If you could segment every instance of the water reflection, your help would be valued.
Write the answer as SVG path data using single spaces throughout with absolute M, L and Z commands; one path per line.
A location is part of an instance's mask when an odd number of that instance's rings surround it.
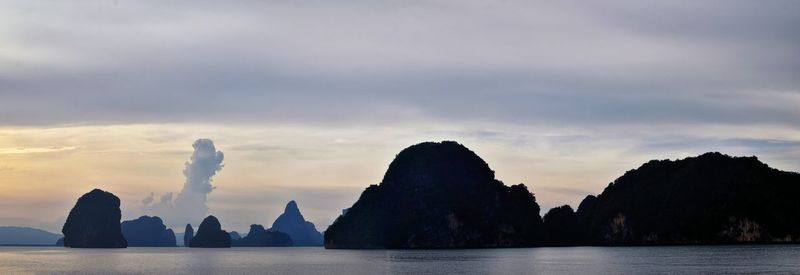
M 230 273 L 313 274 L 477 274 L 611 274 L 672 273 L 724 273 L 728 274 L 769 273 L 797 273 L 800 269 L 800 246 L 796 245 L 770 246 L 684 246 L 662 247 L 586 247 L 462 250 L 326 250 L 319 248 L 243 248 L 221 249 L 157 248 L 99 249 L 76 249 L 33 247 L 0 247 L 0 274 L 15 273 L 103 273 L 211 274 Z

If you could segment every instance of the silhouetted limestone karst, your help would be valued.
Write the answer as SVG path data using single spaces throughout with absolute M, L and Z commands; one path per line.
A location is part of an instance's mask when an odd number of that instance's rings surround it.
M 59 238 L 56 242 L 56 246 L 63 247 L 64 245 L 64 238 L 63 237 Z
M 593 195 L 587 195 L 580 203 L 576 212 L 576 216 L 578 223 L 578 234 L 574 241 L 583 244 L 587 244 L 592 243 L 589 237 L 592 234 L 589 232 L 590 224 L 595 207 L 596 207 L 597 197 Z
M 190 246 L 191 242 L 191 240 L 194 236 L 194 231 L 192 226 L 190 225 L 192 224 L 187 224 L 185 228 L 183 239 L 184 241 L 184 246 Z
M 171 229 L 167 229 L 163 222 L 159 217 L 142 216 L 137 219 L 122 222 L 121 227 L 123 235 L 128 242 L 128 246 L 139 247 L 175 247 L 176 243 L 175 234 Z
M 190 247 L 205 247 L 209 248 L 222 247 L 231 247 L 231 239 L 229 233 L 221 229 L 221 225 L 217 218 L 213 216 L 209 216 L 203 220 L 199 227 L 196 235 L 190 240 Z
M 122 248 L 127 247 L 127 242 L 121 232 L 120 221 L 121 215 L 119 198 L 111 193 L 103 191 L 99 189 L 95 189 L 90 192 L 80 197 L 71 211 L 62 229 L 64 236 L 64 245 L 68 247 L 81 248 Z
M 580 223 L 585 225 L 589 241 L 594 244 L 627 245 L 650 244 L 690 244 L 800 242 L 800 221 L 797 217 L 800 212 L 800 174 L 781 171 L 771 168 L 754 157 L 732 157 L 718 153 L 707 153 L 702 155 L 675 161 L 665 160 L 651 161 L 634 170 L 629 171 L 609 185 L 597 198 L 589 197 L 582 202 L 578 212 Z
M 545 244 L 552 246 L 564 246 L 577 245 L 581 239 L 580 236 L 580 230 L 577 215 L 569 205 L 565 205 L 551 209 L 545 214 L 543 218 L 546 239 Z
M 581 228 L 585 228 L 587 223 L 591 216 L 594 212 L 594 208 L 596 207 L 597 197 L 593 195 L 587 195 L 581 202 L 576 212 L 576 215 L 581 225 Z
M 175 234 L 173 230 L 168 228 L 165 232 L 163 241 L 171 247 L 176 247 L 177 245 L 176 235 Z
M 233 246 L 252 247 L 263 247 L 286 246 L 292 246 L 293 243 L 289 235 L 285 233 L 277 231 L 267 231 L 262 225 L 254 224 L 250 226 L 250 230 L 246 236 L 238 240 L 233 240 Z
M 283 232 L 289 235 L 295 246 L 323 246 L 323 235 L 315 228 L 314 224 L 305 220 L 294 200 L 291 200 L 286 206 L 284 212 L 274 221 L 270 231 L 276 231 Z
M 238 240 L 242 238 L 238 232 L 234 231 L 233 231 L 229 233 L 230 236 L 232 241 Z
M 495 178 L 494 172 L 478 155 L 456 142 L 446 141 L 440 143 L 428 142 L 415 145 L 401 151 L 390 165 L 381 183 L 367 188 L 355 204 L 334 222 L 325 232 L 325 248 L 441 248 L 518 247 L 541 245 L 542 222 L 535 198 L 523 184 L 507 186 Z

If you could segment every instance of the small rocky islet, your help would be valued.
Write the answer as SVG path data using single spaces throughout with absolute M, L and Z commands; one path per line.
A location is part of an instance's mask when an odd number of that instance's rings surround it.
M 220 222 L 216 217 L 212 215 L 205 218 L 201 223 L 198 228 L 196 235 L 192 238 L 187 246 L 201 248 L 220 248 L 231 247 L 231 238 L 227 231 L 222 230 Z

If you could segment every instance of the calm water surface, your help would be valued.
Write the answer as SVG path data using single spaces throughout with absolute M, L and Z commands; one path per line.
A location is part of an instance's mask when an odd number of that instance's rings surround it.
M 0 274 L 30 273 L 153 274 L 425 274 L 639 274 L 679 273 L 761 274 L 765 273 L 800 274 L 800 245 L 780 246 L 686 246 L 664 247 L 593 247 L 457 250 L 325 250 L 321 248 L 243 248 L 221 249 L 159 248 L 98 249 L 70 249 L 54 247 L 0 247 Z

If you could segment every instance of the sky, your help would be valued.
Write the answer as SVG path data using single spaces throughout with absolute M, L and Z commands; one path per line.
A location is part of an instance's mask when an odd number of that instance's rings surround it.
M 505 184 L 525 183 L 545 210 L 565 203 L 575 207 L 586 194 L 598 194 L 613 179 L 651 159 L 677 159 L 713 151 L 739 156 L 754 156 L 780 170 L 800 171 L 800 1 L 433 1 L 62 1 L 0 0 L 0 225 L 24 225 L 58 232 L 77 197 L 97 187 L 121 197 L 123 220 L 153 214 L 167 215 L 188 204 L 218 217 L 226 230 L 246 231 L 250 224 L 271 225 L 289 200 L 296 200 L 304 216 L 323 230 L 371 184 L 378 184 L 393 157 L 403 148 L 424 141 L 456 140 L 482 156 Z M 181 233 L 183 221 L 172 217 L 166 223 Z

